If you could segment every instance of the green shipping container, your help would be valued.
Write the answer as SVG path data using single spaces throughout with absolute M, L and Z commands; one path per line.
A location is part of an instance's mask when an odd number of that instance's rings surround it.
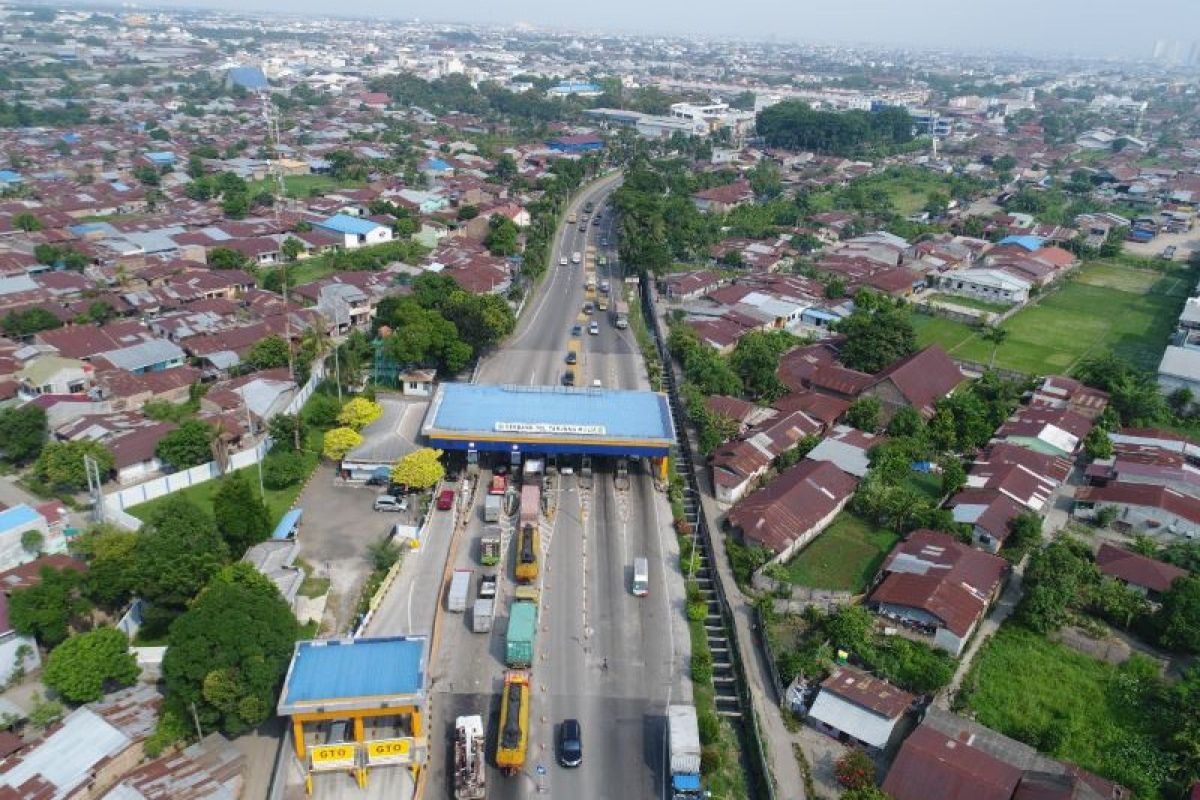
M 537 608 L 534 603 L 526 601 L 517 601 L 510 606 L 508 627 L 506 637 L 506 664 L 511 667 L 529 667 L 533 660 L 533 644 L 536 631 Z

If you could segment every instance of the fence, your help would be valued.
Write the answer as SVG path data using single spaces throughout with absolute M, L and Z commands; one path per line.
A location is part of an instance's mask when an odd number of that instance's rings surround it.
M 142 521 L 128 513 L 125 509 L 208 481 L 221 476 L 223 472 L 218 462 L 212 461 L 106 494 L 103 500 L 104 520 L 134 531 L 140 527 Z M 283 410 L 284 414 L 297 414 L 314 392 L 327 373 L 323 360 L 315 364 L 309 379 Z M 254 465 L 263 459 L 273 444 L 268 436 L 253 447 L 231 454 L 226 472 Z
M 715 552 L 711 531 L 702 503 L 696 507 L 696 539 L 706 550 L 716 577 L 712 582 L 718 601 L 723 627 L 729 642 L 730 661 L 733 667 L 739 703 L 744 719 L 742 724 L 745 765 L 753 794 L 775 800 L 776 794 L 756 713 L 738 641 L 739 637 L 732 610 L 722 582 L 716 573 Z M 672 401 L 671 406 L 683 414 L 674 369 L 655 307 L 654 292 L 648 278 L 643 276 L 641 293 L 642 309 L 662 363 L 665 387 Z M 690 456 L 694 452 L 689 438 L 687 419 L 675 419 L 678 447 L 686 448 Z M 694 468 L 688 475 L 689 488 L 699 497 L 700 493 Z M 754 783 L 761 791 L 761 795 L 754 791 Z

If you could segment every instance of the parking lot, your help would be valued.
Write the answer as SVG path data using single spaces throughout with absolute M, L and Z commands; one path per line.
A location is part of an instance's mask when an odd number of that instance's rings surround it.
M 331 590 L 322 630 L 331 632 L 345 632 L 347 625 L 352 621 L 361 586 L 371 570 L 367 547 L 384 538 L 395 523 L 414 524 L 419 520 L 419 503 L 413 503 L 409 511 L 382 513 L 373 511 L 374 498 L 384 489 L 346 483 L 338 478 L 333 466 L 322 463 L 297 502 L 305 511 L 298 538 L 301 557 L 311 565 L 315 575 L 331 578 Z

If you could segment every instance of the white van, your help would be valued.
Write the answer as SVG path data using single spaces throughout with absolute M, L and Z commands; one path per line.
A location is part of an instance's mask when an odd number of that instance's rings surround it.
M 644 557 L 635 557 L 633 564 L 633 574 L 631 588 L 632 594 L 639 597 L 645 597 L 648 593 L 648 560 Z

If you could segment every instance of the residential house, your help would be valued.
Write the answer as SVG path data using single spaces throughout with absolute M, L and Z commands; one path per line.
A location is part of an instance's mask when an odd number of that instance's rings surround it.
M 1068 408 L 1058 409 L 1042 404 L 1032 403 L 1019 409 L 996 431 L 996 437 L 1036 451 L 1061 457 L 1069 457 L 1076 453 L 1093 424 L 1093 420 Z
M 433 393 L 436 381 L 436 370 L 430 369 L 413 369 L 397 375 L 397 384 L 402 395 L 412 397 L 430 397 Z
M 21 634 L 14 630 L 9 617 L 9 597 L 14 590 L 32 588 L 40 583 L 42 566 L 57 569 L 72 569 L 82 573 L 86 572 L 87 566 L 84 562 L 64 554 L 43 555 L 33 560 L 0 573 L 0 681 L 9 682 L 15 670 L 22 669 L 28 672 L 42 665 L 37 644 L 33 635 Z
M 882 421 L 886 424 L 901 407 L 911 407 L 927 419 L 933 418 L 936 401 L 951 394 L 966 379 L 958 367 L 938 345 L 932 345 L 891 365 L 876 376 L 873 384 L 861 392 L 877 398 L 881 401 Z
M 1109 399 L 1108 393 L 1085 385 L 1077 380 L 1063 376 L 1054 375 L 1045 377 L 1040 386 L 1034 391 L 1029 404 L 1034 407 L 1044 407 L 1071 411 L 1080 416 L 1093 420 L 1100 416 L 1108 405 Z
M 976 299 L 1006 305 L 1021 305 L 1028 301 L 1031 284 L 1027 281 L 998 269 L 969 269 L 949 273 L 941 276 L 939 286 L 942 291 Z
M 316 307 L 329 322 L 334 333 L 342 334 L 352 329 L 363 330 L 369 328 L 374 315 L 374 304 L 363 290 L 353 284 L 333 282 L 320 287 Z
M 707 189 L 693 194 L 691 200 L 699 211 L 720 214 L 724 214 L 736 207 L 754 201 L 754 192 L 748 180 L 739 180 L 732 183 Z
M 85 800 L 99 796 L 140 763 L 145 755 L 144 742 L 155 728 L 161 696 L 153 685 L 141 683 L 107 697 L 102 701 L 75 709 L 59 724 L 50 728 L 24 750 L 0 763 L 0 800 Z
M 1101 574 L 1116 579 L 1131 589 L 1153 600 L 1157 599 L 1169 589 L 1175 581 L 1189 576 L 1190 572 L 1179 567 L 1103 542 L 1096 553 L 1096 561 Z
M 1165 395 L 1178 391 L 1185 390 L 1191 392 L 1194 397 L 1200 397 L 1200 350 L 1172 345 L 1167 345 L 1157 371 L 1158 384 Z
M 869 469 L 869 451 L 887 441 L 886 437 L 879 436 L 861 431 L 846 425 L 838 425 L 805 456 L 809 460 L 834 463 L 841 470 L 860 479 L 864 477 Z
M 733 507 L 728 516 L 729 523 L 738 530 L 746 543 L 766 547 L 774 553 L 773 562 L 787 561 L 817 536 L 843 508 L 857 488 L 858 479 L 844 472 L 831 463 L 805 460 L 776 477 L 768 486 L 748 496 Z
M 61 395 L 84 394 L 88 392 L 92 385 L 94 371 L 91 365 L 79 360 L 52 355 L 44 355 L 33 359 L 15 373 L 18 383 L 18 392 L 22 398 L 28 400 L 43 395 Z
M 743 439 L 727 443 L 717 448 L 710 459 L 714 485 L 718 502 L 729 504 L 735 503 L 742 498 L 756 480 L 766 473 L 776 458 L 796 446 L 804 437 L 820 435 L 824 426 L 800 410 L 789 414 L 771 418 L 758 429 L 750 432 Z
M 726 281 L 719 273 L 709 270 L 700 270 L 687 272 L 671 273 L 660 280 L 660 289 L 669 301 L 678 302 L 694 300 L 722 286 Z
M 737 436 L 743 436 L 750 429 L 762 424 L 776 416 L 779 412 L 775 409 L 764 407 L 739 398 L 725 395 L 712 395 L 706 397 L 704 401 L 706 409 L 718 418 L 730 420 L 737 423 L 739 430 Z
M 380 244 L 391 241 L 393 237 L 391 228 L 374 221 L 344 214 L 337 214 L 318 222 L 314 223 L 313 227 L 340 237 L 342 246 L 347 249 L 355 249 L 360 247 Z
M 0 510 L 0 569 L 9 570 L 36 559 L 38 550 L 47 553 L 57 553 L 66 551 L 66 542 L 61 530 L 51 527 L 45 515 L 38 510 L 26 504 L 20 504 Z M 35 533 L 42 538 L 40 547 L 32 551 L 23 543 L 25 535 Z
M 1132 534 L 1165 535 L 1191 540 L 1200 536 L 1200 498 L 1159 485 L 1130 483 L 1115 481 L 1103 486 L 1084 486 L 1076 489 L 1073 513 L 1077 518 L 1092 519 L 1101 509 L 1112 506 L 1119 511 L 1113 526 L 1118 530 Z
M 145 764 L 127 775 L 115 786 L 102 796 L 99 800 L 233 800 L 242 794 L 245 757 L 238 747 L 219 733 L 214 733 L 180 751 L 174 752 Z
M 905 732 L 904 719 L 914 703 L 914 697 L 884 680 L 850 666 L 837 666 L 823 683 L 805 719 L 814 727 L 846 744 L 856 744 L 875 750 L 885 750 Z
M 880 580 L 866 601 L 877 613 L 930 637 L 934 646 L 958 657 L 998 594 L 1009 567 L 1004 559 L 969 547 L 950 535 L 921 528 L 893 548 L 882 567 Z
M 1132 796 L 1129 790 L 1085 771 L 1074 765 L 1053 760 L 1034 749 L 963 717 L 930 706 L 924 713 L 921 723 L 903 743 L 881 786 L 884 793 L 894 800 L 1061 800 L 1128 800 Z

